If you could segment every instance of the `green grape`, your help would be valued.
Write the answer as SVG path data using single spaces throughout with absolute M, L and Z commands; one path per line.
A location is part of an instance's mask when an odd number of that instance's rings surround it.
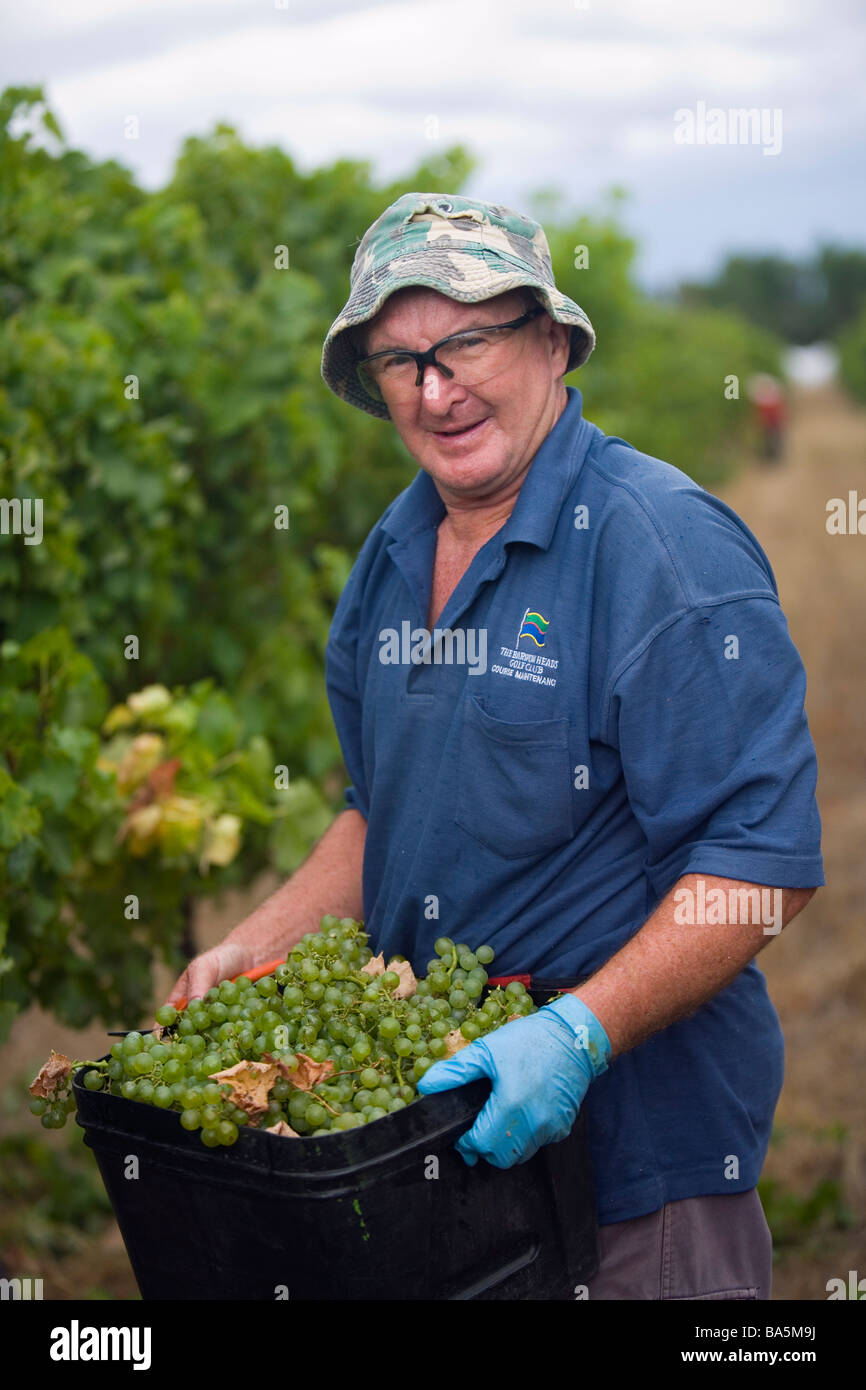
M 187 1092 L 187 1084 L 186 1080 L 179 1080 L 171 1085 L 170 1089 L 173 1097 L 173 1101 L 183 1102 Z
M 428 1044 L 428 1051 L 430 1056 L 434 1058 L 440 1058 L 446 1053 L 446 1044 L 444 1038 L 440 1037 L 433 1037 Z
M 221 1120 L 216 1131 L 219 1138 L 219 1142 L 224 1146 L 230 1146 L 234 1144 L 238 1137 L 238 1128 L 236 1124 L 229 1120 Z
M 41 1116 L 48 1110 L 48 1102 L 45 1098 L 33 1096 L 29 1102 L 29 1108 L 31 1113 L 35 1116 Z
M 153 1103 L 157 1108 L 167 1109 L 171 1107 L 174 1098 L 169 1087 L 162 1085 L 156 1088 L 153 1098 Z
M 307 1095 L 299 1091 L 294 1091 L 288 1102 L 288 1109 L 291 1116 L 295 1118 L 302 1118 L 309 1102 Z
M 473 1001 L 479 998 L 483 992 L 484 986 L 483 982 L 474 977 L 470 976 L 464 983 L 463 992 L 468 999 Z
M 394 989 L 400 984 L 400 976 L 396 971 L 386 970 L 381 977 L 381 984 L 383 988 L 389 991 Z
M 178 1059 L 173 1057 L 165 1063 L 162 1069 L 162 1076 L 163 1080 L 166 1084 L 170 1085 L 182 1078 L 184 1073 L 184 1068 L 182 1062 Z
M 258 994 L 262 997 L 267 999 L 276 994 L 278 990 L 277 981 L 273 975 L 268 975 L 259 979 L 256 983 L 255 987 Z
M 511 998 L 519 998 L 525 994 L 525 989 L 523 984 L 518 981 L 512 981 L 505 987 L 505 994 Z
M 415 1074 L 416 1079 L 419 1079 L 429 1068 L 433 1063 L 433 1058 L 425 1056 L 416 1058 L 413 1070 Z
M 320 1126 L 327 1117 L 327 1112 L 323 1106 L 314 1101 L 309 1103 L 305 1111 L 304 1116 L 305 1121 L 310 1127 L 315 1129 Z
M 388 1110 L 392 1097 L 389 1089 L 381 1086 L 374 1089 L 372 1093 L 372 1101 L 375 1106 Z
M 364 1034 L 360 1034 L 352 1044 L 351 1049 L 352 1055 L 355 1060 L 359 1062 L 364 1060 L 370 1055 L 371 1049 L 371 1039 Z
M 138 1081 L 136 1098 L 140 1101 L 147 1103 L 151 1103 L 156 1089 L 153 1082 L 148 1078 L 144 1078 Z
M 442 937 L 435 941 L 434 948 L 436 955 L 443 958 L 451 955 L 454 949 L 454 943 L 450 938 Z
M 391 1099 L 388 1104 L 387 1109 L 389 1113 L 394 1113 L 397 1111 L 407 1107 L 407 1103 L 406 1100 L 399 1096 Z
M 137 1075 L 143 1075 L 149 1072 L 153 1069 L 154 1064 L 153 1060 L 149 1054 L 145 1052 L 138 1052 L 133 1059 L 132 1070 Z
M 137 1098 L 138 1084 L 135 1080 L 128 1080 L 122 1081 L 121 1088 L 121 1094 L 123 1098 L 130 1100 Z
M 122 1049 L 125 1056 L 130 1057 L 135 1055 L 141 1052 L 144 1046 L 143 1036 L 139 1033 L 134 1031 L 127 1034 L 122 1043 Z
M 149 1055 L 153 1063 L 165 1061 L 170 1055 L 170 1048 L 161 1042 L 151 1043 L 149 1050 Z
M 473 1041 L 482 1034 L 477 1022 L 467 1018 L 460 1026 L 460 1031 L 463 1037 L 469 1041 Z M 432 1044 L 431 1046 L 431 1055 L 432 1053 Z
M 110 1047 L 110 1055 L 113 1060 L 122 1060 L 124 1056 L 123 1046 L 121 1042 L 117 1041 Z
M 422 1036 L 422 1030 L 418 1021 L 412 1021 L 406 1027 L 405 1032 L 405 1036 L 413 1042 L 417 1042 Z
M 187 1037 L 195 1032 L 195 1026 L 191 1018 L 186 1013 L 180 1017 L 177 1026 L 177 1031 L 180 1036 Z
M 155 1017 L 155 1021 L 162 1026 L 170 1027 L 177 1021 L 178 1015 L 177 1011 L 173 1005 L 167 1003 L 156 1010 Z
M 206 1039 L 197 1033 L 188 1036 L 187 1044 L 193 1057 L 199 1056 L 205 1052 L 206 1048 Z
M 495 957 L 495 951 L 488 945 L 482 945 L 476 949 L 475 955 L 479 963 L 485 966 L 491 963 Z
M 361 1111 L 367 1106 L 372 1105 L 372 1094 L 369 1090 L 362 1088 L 356 1092 L 353 1099 L 354 1107 L 356 1111 Z
M 180 1116 L 180 1122 L 182 1127 L 189 1131 L 193 1131 L 201 1127 L 201 1112 L 197 1109 L 188 1108 L 183 1110 Z
M 428 1040 L 422 1037 L 413 1044 L 413 1053 L 418 1058 L 426 1056 L 428 1052 L 429 1046 Z
M 393 1047 L 394 1051 L 398 1057 L 402 1058 L 410 1056 L 413 1050 L 413 1041 L 407 1036 L 400 1035 L 394 1042 Z
M 200 1134 L 201 1142 L 207 1147 L 214 1148 L 220 1145 L 222 1141 L 216 1129 L 202 1129 Z
M 107 1072 L 108 1077 L 112 1080 L 122 1080 L 125 1073 L 125 1069 L 123 1063 L 119 1060 L 113 1059 L 108 1065 Z
M 383 1107 L 373 1107 L 368 1110 L 366 1118 L 368 1123 L 381 1118 L 384 1118 L 387 1112 Z
M 220 1001 L 226 1005 L 231 1005 L 236 1004 L 242 992 L 240 987 L 237 983 L 227 979 L 219 984 L 218 993 Z
M 362 1087 L 372 1090 L 379 1084 L 381 1078 L 377 1070 L 371 1067 L 367 1067 L 360 1072 L 358 1079 Z

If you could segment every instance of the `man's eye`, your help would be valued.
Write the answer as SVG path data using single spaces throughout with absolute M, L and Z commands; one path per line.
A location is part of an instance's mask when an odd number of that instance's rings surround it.
M 447 344 L 446 354 L 472 353 L 486 348 L 501 340 L 502 334 L 492 330 L 470 334 L 470 336 L 456 338 Z
M 402 369 L 410 364 L 414 365 L 414 359 L 406 354 L 394 354 L 394 355 L 381 359 L 379 364 L 381 371 L 389 372 Z

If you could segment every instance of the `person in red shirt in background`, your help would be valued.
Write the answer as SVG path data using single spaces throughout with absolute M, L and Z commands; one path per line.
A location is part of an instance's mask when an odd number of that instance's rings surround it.
M 752 377 L 748 384 L 748 395 L 753 404 L 760 437 L 761 457 L 766 461 L 779 461 L 783 453 L 783 433 L 786 420 L 786 406 L 783 386 L 774 376 L 763 373 Z

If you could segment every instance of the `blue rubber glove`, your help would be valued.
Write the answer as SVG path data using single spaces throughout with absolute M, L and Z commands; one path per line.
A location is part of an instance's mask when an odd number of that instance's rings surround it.
M 573 995 L 565 994 L 533 1015 L 513 1020 L 487 1036 L 471 1042 L 452 1058 L 436 1062 L 418 1081 L 417 1090 L 424 1095 L 448 1090 L 487 1075 L 493 1083 L 492 1093 L 471 1129 L 457 1141 L 456 1148 L 469 1166 L 476 1164 L 479 1155 L 496 1167 L 507 1168 L 530 1159 L 541 1146 L 564 1139 L 569 1134 L 591 1081 L 608 1069 L 611 1047 L 605 1029 L 589 1008 Z

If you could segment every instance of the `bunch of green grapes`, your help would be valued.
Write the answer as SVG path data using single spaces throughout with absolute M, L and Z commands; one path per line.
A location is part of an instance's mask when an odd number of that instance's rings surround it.
M 182 1127 L 199 1132 L 205 1146 L 232 1145 L 244 1124 L 267 1128 L 284 1121 L 297 1135 L 321 1135 L 353 1128 L 403 1109 L 416 1098 L 417 1081 L 434 1062 L 509 1020 L 535 1011 L 531 999 L 518 981 L 484 995 L 494 951 L 487 945 L 474 950 L 443 937 L 436 942 L 427 977 L 416 982 L 414 993 L 402 999 L 401 972 L 391 967 L 376 975 L 362 969 L 372 958 L 361 922 L 325 915 L 318 932 L 305 934 L 275 971 L 253 983 L 245 976 L 215 986 L 179 1013 L 169 1004 L 158 1010 L 155 1034 L 132 1032 L 112 1046 L 108 1062 L 85 1063 L 84 1086 L 179 1112 Z M 231 1087 L 212 1078 L 241 1061 L 259 1061 L 267 1056 L 281 1064 L 268 1094 L 268 1111 L 253 1118 L 231 1100 Z M 67 1102 L 57 1101 L 36 1112 L 49 1127 L 65 1122 Z M 310 1063 L 333 1064 L 320 1081 Z

